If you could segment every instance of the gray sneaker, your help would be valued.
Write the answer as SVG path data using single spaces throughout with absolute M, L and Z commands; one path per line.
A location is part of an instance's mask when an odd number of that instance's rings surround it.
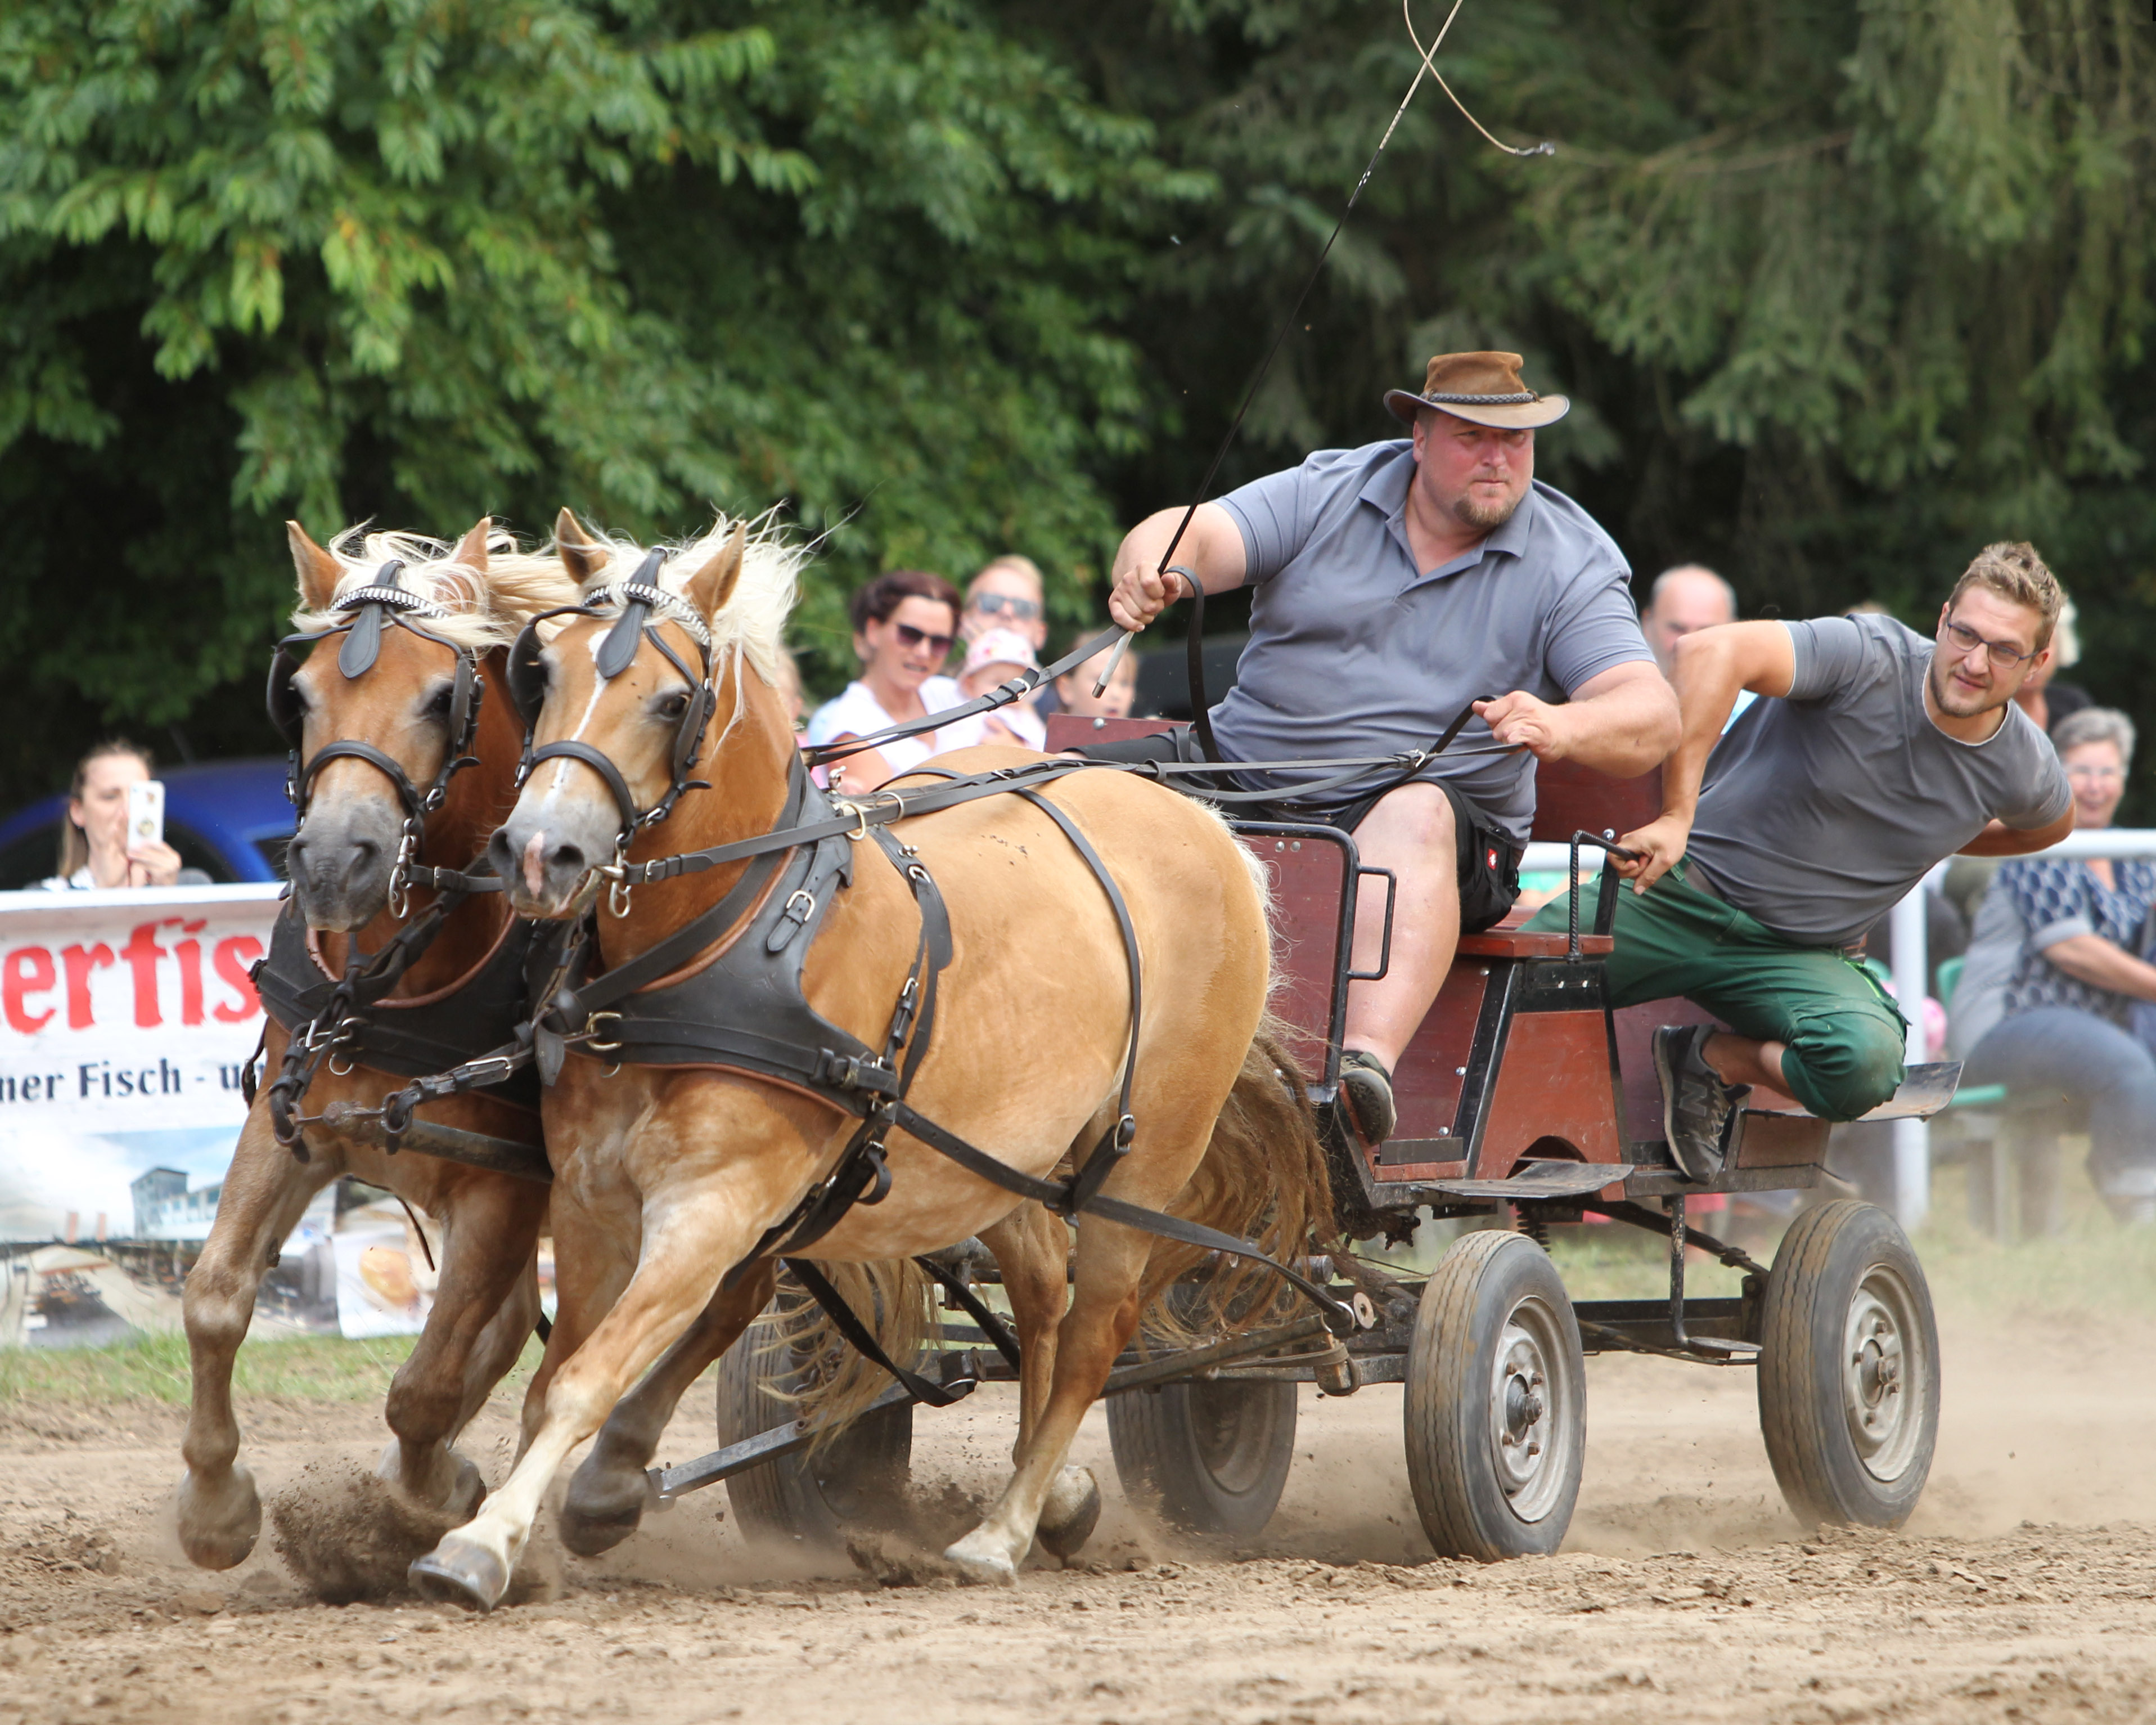
M 1702 1049 L 1712 1028 L 1703 1025 L 1658 1028 L 1653 1038 L 1654 1057 L 1663 1093 L 1666 1135 L 1674 1159 L 1688 1179 L 1707 1182 L 1721 1173 L 1729 1151 L 1738 1109 L 1748 1093 L 1748 1087 L 1726 1085 L 1707 1062 Z
M 1363 1050 L 1349 1050 L 1342 1055 L 1338 1090 L 1353 1129 L 1371 1147 L 1381 1146 L 1390 1137 L 1397 1122 L 1390 1076 L 1373 1055 Z

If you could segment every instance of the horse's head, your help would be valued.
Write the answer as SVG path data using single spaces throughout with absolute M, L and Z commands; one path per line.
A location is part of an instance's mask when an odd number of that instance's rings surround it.
M 536 624 L 512 650 L 510 678 L 531 729 L 531 772 L 511 818 L 495 834 L 487 854 L 520 914 L 555 918 L 589 905 L 601 882 L 598 871 L 619 859 L 638 829 L 664 818 L 698 774 L 717 779 L 719 741 L 743 712 L 752 684 L 762 683 L 772 715 L 778 713 L 773 683 L 779 632 L 793 593 L 796 554 L 770 536 L 724 520 L 704 538 L 669 554 L 589 534 L 566 509 L 557 521 L 557 552 L 583 590 L 585 608 L 542 636 Z M 760 675 L 736 675 L 745 659 Z
M 504 781 L 516 758 L 507 716 L 484 711 L 485 656 L 509 640 L 532 610 L 571 596 L 550 559 L 536 593 L 531 572 L 490 572 L 490 545 L 495 562 L 530 562 L 484 518 L 453 547 L 408 535 L 346 532 L 325 550 L 295 523 L 287 525 L 300 596 L 295 636 L 282 645 L 270 677 L 270 712 L 295 748 L 294 795 L 300 819 L 287 857 L 295 897 L 311 928 L 348 933 L 363 927 L 392 903 L 401 855 L 450 798 L 454 770 L 478 752 L 482 717 Z M 462 867 L 470 852 L 429 860 Z M 495 591 L 494 573 L 501 572 L 511 600 Z

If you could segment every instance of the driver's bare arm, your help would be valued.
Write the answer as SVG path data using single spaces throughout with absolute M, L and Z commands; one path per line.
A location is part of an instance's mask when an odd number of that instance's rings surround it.
M 2056 845 L 2075 828 L 2075 810 L 2071 805 L 2061 816 L 2044 827 L 2029 829 L 2015 829 L 1994 819 L 1960 851 L 1960 855 L 1977 856 L 2015 856 L 2039 852 Z
M 1680 707 L 1681 732 L 1676 747 L 1663 764 L 1663 809 L 1659 819 L 1622 837 L 1622 846 L 1640 854 L 1633 860 L 1617 859 L 1616 866 L 1642 893 L 1684 855 L 1697 804 L 1705 764 L 1727 721 L 1739 693 L 1748 690 L 1759 696 L 1785 697 L 1794 683 L 1794 647 L 1788 628 L 1778 622 L 1761 621 L 1712 626 L 1683 636 L 1675 644 L 1671 678 Z
M 1114 559 L 1109 609 L 1115 624 L 1127 630 L 1142 629 L 1169 603 L 1183 596 L 1180 579 L 1157 573 L 1185 511 L 1177 508 L 1159 511 L 1142 521 L 1126 536 Z M 1242 585 L 1246 572 L 1246 555 L 1242 534 L 1233 516 L 1216 502 L 1200 505 L 1177 547 L 1172 562 L 1196 572 L 1207 594 L 1227 591 Z
M 1476 706 L 1498 742 L 1525 748 L 1539 760 L 1573 760 L 1599 772 L 1621 778 L 1636 777 L 1661 761 L 1678 740 L 1678 704 L 1667 683 L 1651 663 L 1636 661 L 1616 666 L 1587 680 L 1565 703 L 1548 703 L 1521 691 Z

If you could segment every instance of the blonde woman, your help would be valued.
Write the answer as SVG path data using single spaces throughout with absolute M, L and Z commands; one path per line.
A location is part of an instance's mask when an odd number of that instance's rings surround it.
M 123 739 L 114 739 L 98 745 L 79 762 L 70 784 L 67 817 L 61 827 L 58 873 L 38 884 L 45 890 L 60 891 L 174 886 L 182 874 L 179 854 L 162 841 L 128 847 L 126 831 L 129 786 L 150 779 L 153 763 L 146 751 Z M 206 880 L 200 870 L 188 870 L 185 873 Z

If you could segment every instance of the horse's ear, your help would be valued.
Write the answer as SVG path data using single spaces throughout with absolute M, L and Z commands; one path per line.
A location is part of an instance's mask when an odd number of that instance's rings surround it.
M 709 619 L 716 617 L 731 598 L 743 565 L 746 544 L 746 525 L 737 525 L 727 541 L 684 585 L 684 596 L 700 614 Z
M 611 550 L 590 536 L 569 509 L 565 506 L 558 512 L 555 527 L 555 539 L 557 552 L 568 574 L 582 587 L 607 569 L 611 559 Z
M 296 521 L 287 521 L 288 541 L 294 562 L 300 598 L 305 608 L 316 610 L 326 609 L 332 601 L 343 568 L 336 557 L 315 542 Z
M 451 560 L 484 574 L 488 569 L 487 544 L 493 528 L 490 517 L 482 517 L 459 541 L 451 555 Z

